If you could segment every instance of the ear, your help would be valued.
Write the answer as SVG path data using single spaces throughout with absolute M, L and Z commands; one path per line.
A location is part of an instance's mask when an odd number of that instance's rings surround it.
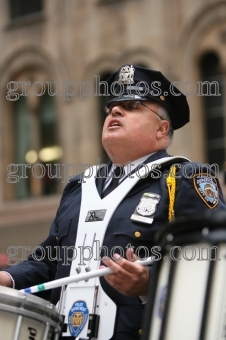
M 159 122 L 159 126 L 156 134 L 156 138 L 159 140 L 164 137 L 165 137 L 169 129 L 169 122 L 166 120 L 162 120 L 160 121 Z

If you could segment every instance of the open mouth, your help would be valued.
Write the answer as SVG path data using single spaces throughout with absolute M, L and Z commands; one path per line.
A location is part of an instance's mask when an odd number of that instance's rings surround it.
M 109 123 L 108 128 L 120 127 L 121 125 L 119 121 L 117 120 L 111 120 Z

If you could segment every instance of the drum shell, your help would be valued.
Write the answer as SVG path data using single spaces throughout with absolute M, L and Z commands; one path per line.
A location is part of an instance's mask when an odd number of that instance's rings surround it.
M 0 286 L 0 333 L 4 335 L 4 340 L 22 340 L 26 339 L 43 340 L 57 340 L 60 334 L 62 325 L 62 318 L 57 311 L 55 306 L 49 302 L 33 295 L 20 292 L 14 289 Z
M 161 248 L 162 259 L 156 262 L 153 269 L 149 293 L 149 297 L 144 317 L 143 334 L 142 340 L 177 340 L 181 339 L 186 340 L 201 340 L 223 339 L 222 335 L 225 331 L 226 289 L 226 265 L 225 261 L 226 253 L 226 214 L 223 212 L 216 215 L 211 212 L 203 216 L 188 216 L 180 218 L 169 224 L 156 236 L 156 242 Z M 191 260 L 187 260 L 183 258 L 182 253 L 185 248 L 191 250 L 196 248 L 198 257 Z M 174 255 L 177 260 L 173 260 L 170 256 L 170 252 L 174 246 Z M 205 255 L 209 250 L 209 258 L 205 259 Z

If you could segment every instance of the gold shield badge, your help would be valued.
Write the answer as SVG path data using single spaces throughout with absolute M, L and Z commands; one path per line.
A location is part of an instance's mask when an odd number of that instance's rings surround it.
M 81 312 L 75 312 L 72 316 L 72 320 L 71 318 L 72 324 L 73 326 L 80 327 L 82 323 L 84 318 L 84 314 Z

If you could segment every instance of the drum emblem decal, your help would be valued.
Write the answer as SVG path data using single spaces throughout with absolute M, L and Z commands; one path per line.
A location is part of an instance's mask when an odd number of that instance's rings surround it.
M 197 192 L 207 206 L 211 209 L 213 209 L 218 203 L 218 188 L 216 179 L 210 175 L 206 173 L 202 173 L 204 174 L 199 174 L 194 176 L 193 180 L 194 182 L 194 186 Z
M 72 336 L 76 336 L 75 337 L 79 335 L 83 329 L 87 321 L 88 317 L 88 310 L 86 304 L 86 302 L 82 301 L 76 301 L 73 305 L 69 312 L 68 319 L 69 330 Z

